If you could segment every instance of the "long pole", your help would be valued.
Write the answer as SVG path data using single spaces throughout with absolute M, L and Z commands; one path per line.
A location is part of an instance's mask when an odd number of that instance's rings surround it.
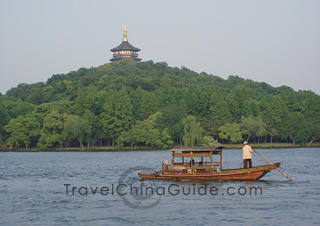
M 268 163 L 271 165 L 272 165 L 274 164 L 258 152 L 257 151 L 253 149 L 254 152 L 256 153 L 263 159 Z M 277 167 L 276 168 L 277 170 L 289 180 L 292 180 L 292 178 L 291 178 L 282 171 Z

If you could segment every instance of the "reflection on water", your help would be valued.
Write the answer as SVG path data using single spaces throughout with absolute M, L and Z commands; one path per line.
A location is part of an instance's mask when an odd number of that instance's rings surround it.
M 159 170 L 163 161 L 171 159 L 171 153 L 167 151 L 113 152 L 52 152 L 24 153 L 4 152 L 0 153 L 0 224 L 9 225 L 114 225 L 197 225 L 201 224 L 250 225 L 262 224 L 277 225 L 301 225 L 318 224 L 320 220 L 320 169 L 319 165 L 320 153 L 320 148 L 301 148 L 297 149 L 277 149 L 257 150 L 272 162 L 282 162 L 281 169 L 294 180 L 289 182 L 285 177 L 275 170 L 269 173 L 261 181 L 218 181 L 214 182 L 184 181 L 142 181 L 136 179 L 137 172 L 133 170 L 126 172 L 130 168 L 135 169 L 142 166 L 155 170 Z M 224 150 L 223 157 L 223 168 L 238 168 L 242 163 L 242 150 Z M 142 189 L 149 186 L 153 188 L 154 195 L 142 196 L 138 193 L 130 194 L 130 191 L 139 192 L 128 185 Z M 262 165 L 266 164 L 259 156 L 253 155 L 253 165 Z M 125 182 L 128 187 L 122 186 L 122 196 L 118 194 L 116 188 L 120 181 Z M 70 184 L 70 191 L 67 196 L 65 184 Z M 77 187 L 73 196 L 72 187 Z M 148 208 L 131 208 L 140 206 Z M 123 196 L 126 191 L 128 196 Z M 249 193 L 250 189 L 254 192 Z

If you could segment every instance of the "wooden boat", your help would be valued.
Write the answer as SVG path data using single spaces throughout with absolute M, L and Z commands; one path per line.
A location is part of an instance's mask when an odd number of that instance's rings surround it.
M 144 172 L 137 174 L 143 179 L 175 180 L 203 180 L 207 181 L 226 180 L 257 180 L 261 178 L 269 172 L 269 171 L 281 166 L 279 162 L 271 165 L 263 165 L 250 168 L 224 169 L 222 166 L 222 150 L 224 147 L 220 146 L 218 147 L 207 147 L 185 148 L 175 148 L 168 150 L 172 152 L 172 160 L 170 165 L 168 162 L 162 164 L 162 171 L 158 172 Z

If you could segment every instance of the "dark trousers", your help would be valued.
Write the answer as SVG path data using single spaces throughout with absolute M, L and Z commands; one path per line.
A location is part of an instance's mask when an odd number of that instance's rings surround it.
M 248 168 L 252 168 L 252 160 L 250 159 L 246 159 L 242 160 L 244 161 L 244 167 L 245 169 Z M 248 166 L 249 163 L 249 167 Z

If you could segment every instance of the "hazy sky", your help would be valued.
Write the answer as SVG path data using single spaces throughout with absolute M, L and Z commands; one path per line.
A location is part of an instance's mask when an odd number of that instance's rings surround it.
M 320 0 L 314 0 L 210 0 L 184 1 L 173 0 L 149 1 L 101 0 L 0 0 L 0 92 L 4 93 L 12 87 L 16 87 L 20 83 L 33 83 L 46 80 L 54 74 L 65 73 L 77 70 L 81 67 L 95 67 L 109 62 L 112 57 L 110 49 L 117 46 L 122 42 L 124 21 L 127 20 L 128 40 L 132 45 L 141 49 L 139 56 L 143 61 L 166 62 L 171 66 L 184 66 L 197 72 L 204 72 L 226 78 L 230 75 L 234 75 L 260 82 L 264 81 L 275 87 L 286 85 L 298 90 L 311 90 L 320 95 Z

